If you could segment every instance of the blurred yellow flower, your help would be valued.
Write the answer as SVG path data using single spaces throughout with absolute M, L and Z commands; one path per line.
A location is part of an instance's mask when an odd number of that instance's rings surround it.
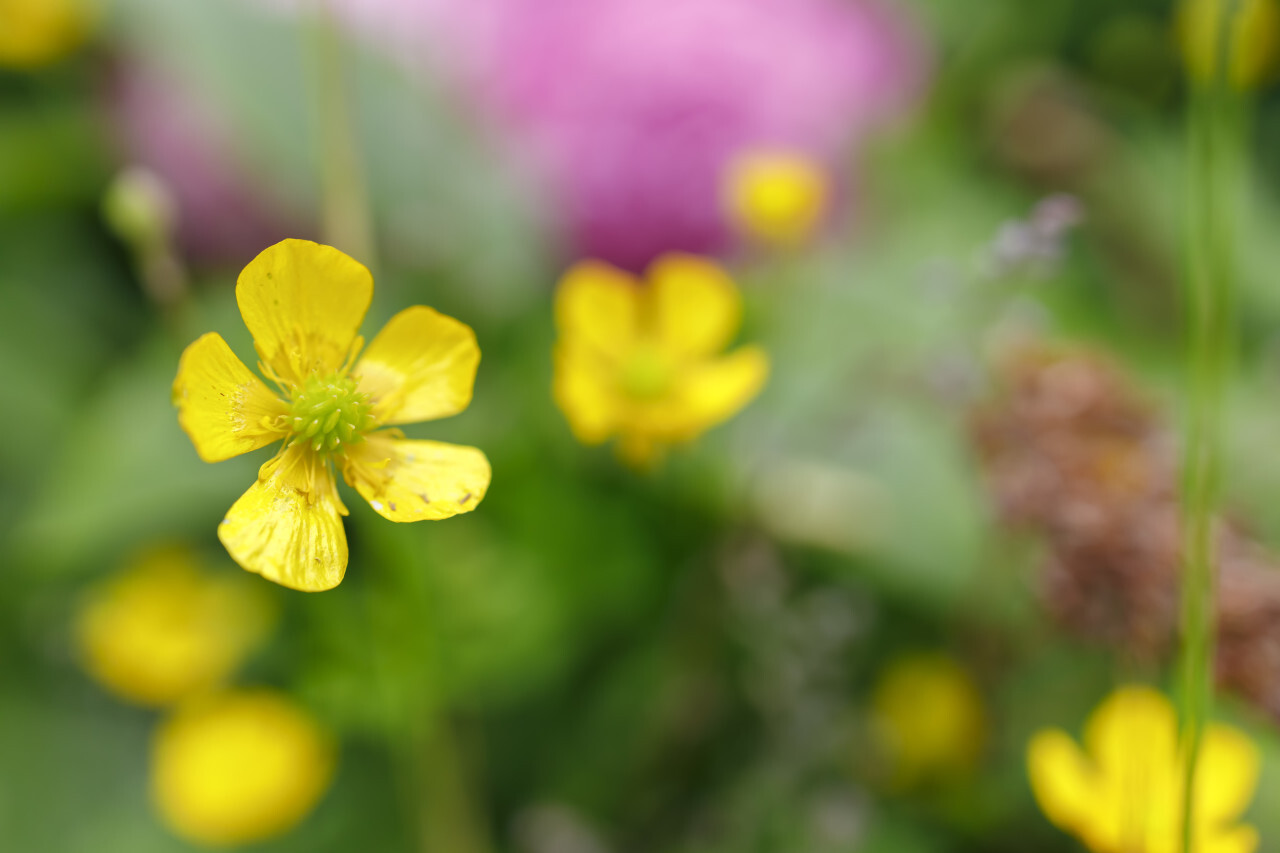
M 744 346 L 726 355 L 720 355 L 738 330 L 742 309 L 738 290 L 723 269 L 709 260 L 682 254 L 667 254 L 650 265 L 647 285 L 618 269 L 597 261 L 581 262 L 570 269 L 560 282 L 555 306 L 559 338 L 555 351 L 554 396 L 579 441 L 595 445 L 617 435 L 622 457 L 636 466 L 651 463 L 667 444 L 688 441 L 739 411 L 761 390 L 768 372 L 768 358 L 758 346 Z
M 158 728 L 152 743 L 152 798 L 165 823 L 179 836 L 200 844 L 222 846 L 236 845 L 277 836 L 293 828 L 312 810 L 331 783 L 335 760 L 333 742 L 316 721 L 283 694 L 263 689 L 230 691 L 181 708 Z
M 1057 826 L 1081 839 L 1094 853 L 1179 853 L 1182 848 L 1182 769 L 1176 713 L 1169 700 L 1153 689 L 1131 686 L 1117 689 L 1093 712 L 1086 726 L 1083 752 L 1065 732 L 1047 729 L 1036 734 L 1027 749 L 1031 785 L 1044 813 Z M 1199 853 L 1250 853 L 1260 844 L 1257 832 L 1252 826 L 1236 823 L 1252 797 L 1257 783 L 1260 758 L 1256 747 L 1245 734 L 1227 725 L 1213 724 L 1205 732 L 1196 779 L 1193 848 Z
M 69 53 L 84 40 L 90 24 L 90 16 L 86 0 L 0 0 L 0 67 L 21 68 L 34 68 L 52 63 Z
M 1230 40 L 1229 81 L 1235 87 L 1244 89 L 1253 88 L 1262 83 L 1274 68 L 1280 44 L 1280 9 L 1275 0 L 1239 0 L 1239 8 L 1234 21 Z M 1183 0 L 1178 10 L 1177 21 L 1178 38 L 1191 77 L 1200 82 L 1209 82 L 1215 74 L 1219 48 L 1219 29 L 1222 15 L 1231 0 Z
M 279 389 L 275 393 L 238 359 L 218 333 L 205 334 L 184 351 L 172 391 L 180 423 L 204 461 L 221 461 L 283 439 L 279 453 L 260 468 L 257 481 L 231 508 L 219 527 L 219 538 L 239 565 L 287 587 L 310 591 L 330 589 L 342 581 L 349 553 L 340 516 L 348 513 L 338 495 L 332 465 L 340 465 L 345 480 L 382 516 L 396 522 L 443 519 L 474 509 L 487 492 L 491 473 L 487 458 L 479 449 L 432 441 L 406 440 L 400 430 L 383 427 L 442 418 L 462 412 L 470 402 L 480 353 L 471 327 L 422 305 L 395 314 L 357 361 L 364 340 L 356 334 L 372 297 L 373 279 L 365 267 L 336 249 L 303 240 L 286 240 L 263 251 L 240 275 L 235 292 L 242 316 L 253 336 L 261 370 Z
M 925 781 L 959 776 L 973 768 L 982 752 L 985 736 L 985 717 L 980 693 L 967 671 L 957 662 L 945 656 L 933 654 L 916 654 L 894 660 L 876 682 L 871 699 L 871 722 L 873 733 L 891 764 L 893 784 L 902 787 L 910 787 Z
M 828 200 L 828 182 L 826 172 L 820 164 L 802 155 L 784 152 L 761 151 L 742 155 L 732 162 L 728 171 L 726 189 L 729 211 L 734 222 L 742 232 L 764 243 L 783 247 L 797 245 L 812 233 L 826 211 Z
M 204 572 L 192 552 L 175 545 L 153 551 L 91 593 L 78 613 L 76 628 L 83 662 L 88 672 L 112 692 L 129 701 L 146 706 L 166 705 L 213 688 L 225 681 L 266 636 L 275 615 L 264 589 L 250 585 L 243 576 L 210 575 Z

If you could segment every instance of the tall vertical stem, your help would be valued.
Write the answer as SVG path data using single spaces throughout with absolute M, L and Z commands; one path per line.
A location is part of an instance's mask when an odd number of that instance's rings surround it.
M 351 255 L 369 267 L 375 266 L 372 218 L 363 168 L 345 81 L 342 42 L 326 0 L 316 0 L 312 30 L 314 95 L 317 115 L 319 154 L 322 185 L 322 230 L 325 241 Z
M 1220 496 L 1224 388 L 1235 356 L 1234 275 L 1235 271 L 1234 224 L 1243 147 L 1237 99 L 1229 84 L 1233 27 L 1240 0 L 1224 0 L 1217 23 L 1215 65 L 1211 79 L 1195 85 L 1189 117 L 1189 176 L 1186 275 L 1188 338 L 1188 389 L 1187 432 L 1182 474 L 1183 530 L 1182 640 L 1183 844 L 1183 853 L 1194 853 L 1195 782 L 1204 730 L 1212 711 L 1215 622 L 1216 553 L 1214 528 Z

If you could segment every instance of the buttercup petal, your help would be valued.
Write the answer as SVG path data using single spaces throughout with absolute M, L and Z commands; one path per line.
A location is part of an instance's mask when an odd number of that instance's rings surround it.
M 1208 826 L 1219 826 L 1237 818 L 1246 808 L 1254 795 L 1260 771 L 1260 756 L 1257 748 L 1249 738 L 1237 729 L 1221 724 L 1212 724 L 1206 730 L 1198 765 L 1196 783 L 1196 823 Z
M 738 289 L 723 268 L 712 261 L 691 255 L 667 254 L 656 260 L 650 267 L 647 274 L 651 289 L 647 296 L 651 301 L 655 331 L 661 345 L 680 357 L 708 356 L 721 352 L 730 342 L 740 325 L 742 308 Z
M 239 360 L 220 335 L 210 332 L 189 345 L 182 355 L 172 391 L 180 425 L 190 438 L 199 456 L 206 462 L 221 461 L 259 448 L 284 437 L 288 430 L 275 424 L 277 417 L 287 412 L 287 406 L 252 372 Z
M 676 408 L 676 438 L 690 438 L 728 419 L 747 405 L 763 388 L 769 372 L 769 361 L 764 351 L 756 346 L 745 346 L 725 357 L 706 362 L 688 371 L 679 381 L 672 406 Z
M 263 250 L 240 274 L 236 288 L 237 303 L 263 362 L 284 382 L 295 385 L 311 373 L 333 373 L 343 365 L 372 298 L 373 280 L 367 268 L 337 249 L 303 240 L 289 239 Z
M 576 264 L 565 273 L 560 282 L 555 303 L 556 323 L 563 338 L 591 348 L 600 353 L 623 354 L 629 350 L 640 330 L 639 303 L 640 285 L 632 276 L 607 264 L 596 261 L 584 261 Z
M 606 440 L 617 428 L 619 411 L 613 371 L 594 351 L 561 343 L 555 349 L 555 367 L 553 383 L 553 394 L 555 401 L 566 417 L 575 436 L 585 444 L 598 444 Z
M 397 439 L 386 433 L 375 433 L 359 444 L 349 447 L 345 456 L 344 477 L 380 515 L 392 521 L 401 522 L 443 519 L 473 510 L 484 497 L 490 482 L 491 472 L 489 463 L 483 452 L 475 448 L 431 441 Z
M 1258 831 L 1252 826 L 1248 825 L 1234 826 L 1228 830 L 1208 830 L 1196 846 L 1196 850 L 1206 853 L 1254 853 L 1260 845 L 1260 839 Z
M 1059 730 L 1042 730 L 1032 738 L 1027 751 L 1028 770 L 1032 789 L 1044 813 L 1056 826 L 1071 831 L 1079 831 L 1088 824 L 1093 807 L 1098 783 L 1096 769 L 1067 734 Z
M 480 353 L 474 333 L 466 324 L 424 306 L 414 306 L 395 315 L 369 345 L 354 370 L 362 391 L 370 395 L 378 421 L 385 424 L 401 424 L 442 418 L 462 412 L 470 404 Z
M 1151 772 L 1150 768 L 1165 768 L 1177 765 L 1178 739 L 1176 714 L 1169 700 L 1158 691 L 1146 687 L 1130 686 L 1114 690 L 1092 713 L 1086 725 L 1085 745 L 1104 776 L 1118 777 L 1135 773 L 1154 778 L 1165 774 Z
M 341 517 L 346 512 L 338 497 L 332 474 L 325 463 L 298 444 L 263 466 L 265 472 L 231 508 L 219 528 L 219 537 L 233 559 L 244 568 L 284 586 L 303 591 L 322 591 L 338 586 L 344 575 L 349 554 Z

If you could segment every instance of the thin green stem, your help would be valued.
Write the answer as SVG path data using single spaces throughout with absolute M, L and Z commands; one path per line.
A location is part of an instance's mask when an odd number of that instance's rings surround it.
M 312 30 L 314 95 L 318 127 L 319 154 L 322 186 L 322 230 L 325 241 L 351 255 L 371 268 L 375 266 L 375 251 L 370 204 L 345 81 L 342 40 L 325 0 L 317 0 Z
M 1188 203 L 1186 277 L 1188 337 L 1188 405 L 1182 488 L 1183 520 L 1182 645 L 1181 678 L 1183 765 L 1182 853 L 1194 853 L 1195 784 L 1203 733 L 1212 712 L 1215 641 L 1216 556 L 1215 523 L 1221 494 L 1224 391 L 1236 350 L 1234 220 L 1243 148 L 1238 97 L 1229 86 L 1231 35 L 1239 0 L 1227 0 L 1222 4 L 1214 74 L 1193 92 L 1189 121 L 1190 177 Z

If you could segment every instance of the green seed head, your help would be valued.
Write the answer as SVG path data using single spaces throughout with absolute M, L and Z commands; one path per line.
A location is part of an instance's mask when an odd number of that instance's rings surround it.
M 325 377 L 310 376 L 295 392 L 289 411 L 289 426 L 296 441 L 307 443 L 316 452 L 329 453 L 339 451 L 348 445 L 358 443 L 373 425 L 372 408 L 367 395 L 359 392 L 355 379 L 342 375 Z
M 650 346 L 640 346 L 624 364 L 620 378 L 621 390 L 625 395 L 637 400 L 651 400 L 662 397 L 669 391 L 674 377 L 671 365 L 659 350 Z

